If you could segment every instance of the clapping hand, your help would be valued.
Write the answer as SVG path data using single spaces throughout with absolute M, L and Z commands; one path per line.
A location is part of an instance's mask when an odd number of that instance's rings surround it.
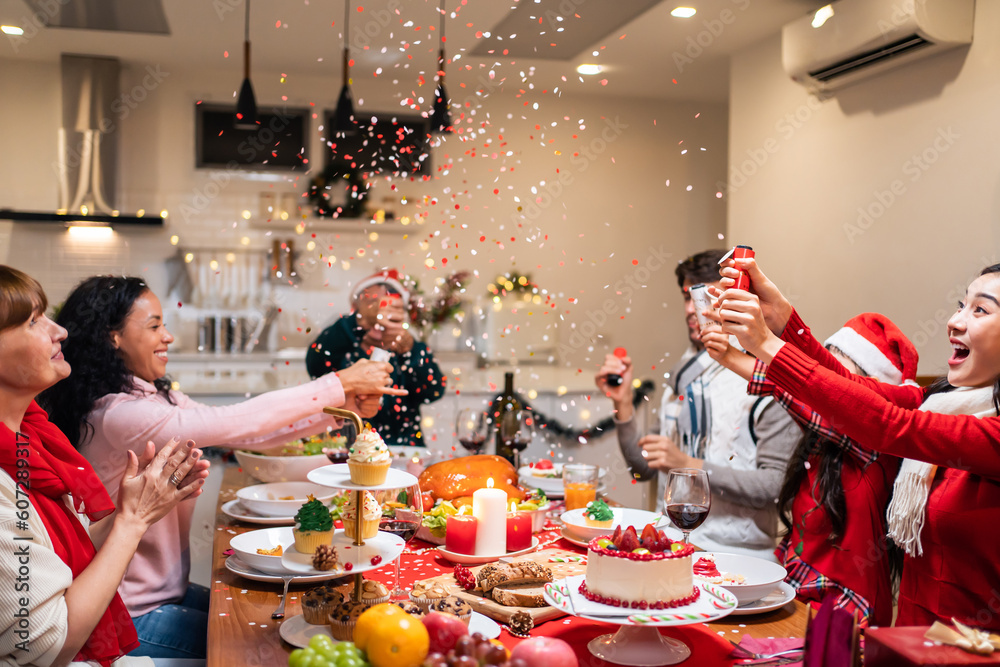
M 126 468 L 120 486 L 118 498 L 118 511 L 121 516 L 134 520 L 147 527 L 162 518 L 180 502 L 200 495 L 207 475 L 208 461 L 201 461 L 202 450 L 194 448 L 194 442 L 190 440 L 183 444 L 175 437 L 156 453 L 153 441 L 148 442 L 140 457 L 129 449 Z

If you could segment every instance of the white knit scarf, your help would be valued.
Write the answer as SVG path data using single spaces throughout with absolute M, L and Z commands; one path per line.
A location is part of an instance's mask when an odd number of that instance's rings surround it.
M 910 556 L 922 556 L 922 548 L 920 536 L 926 517 L 926 507 L 930 491 L 937 469 L 936 465 L 910 459 L 904 459 L 894 484 L 893 497 L 887 511 L 888 535 Z M 980 418 L 997 415 L 993 400 L 993 386 L 981 388 L 959 388 L 952 391 L 930 395 L 920 406 L 920 411 L 957 415 L 972 415 Z

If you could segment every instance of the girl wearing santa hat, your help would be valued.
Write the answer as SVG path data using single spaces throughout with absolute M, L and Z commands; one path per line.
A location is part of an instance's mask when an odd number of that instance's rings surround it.
M 731 287 L 741 270 L 749 274 L 754 293 L 729 288 L 721 294 L 719 316 L 723 331 L 736 336 L 745 349 L 767 365 L 766 378 L 816 410 L 836 429 L 872 450 L 907 458 L 901 466 L 889 518 L 890 534 L 906 553 L 899 593 L 897 625 L 928 625 L 937 620 L 948 622 L 953 619 L 992 630 L 1000 630 L 1000 562 L 996 557 L 996 537 L 992 534 L 1000 499 L 1000 264 L 987 267 L 972 283 L 947 324 L 952 349 L 947 376 L 928 387 L 894 386 L 848 372 L 812 335 L 795 310 L 752 259 L 727 260 L 722 270 L 722 285 Z
M 786 578 L 800 600 L 819 604 L 827 597 L 834 596 L 836 605 L 857 615 L 860 627 L 891 624 L 892 614 L 891 571 L 899 569 L 898 549 L 885 540 L 885 512 L 899 465 L 898 458 L 866 448 L 839 432 L 811 408 L 765 379 L 766 366 L 729 344 L 729 336 L 713 327 L 702 334 L 702 340 L 711 357 L 749 381 L 748 393 L 774 397 L 802 427 L 805 434 L 791 458 L 778 500 L 780 517 L 789 531 L 774 554 L 789 573 Z M 848 371 L 895 385 L 903 383 L 914 384 L 918 358 L 916 348 L 888 318 L 875 312 L 855 316 L 823 344 Z

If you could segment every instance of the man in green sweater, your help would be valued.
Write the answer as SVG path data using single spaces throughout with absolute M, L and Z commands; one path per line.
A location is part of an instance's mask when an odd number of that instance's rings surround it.
M 388 445 L 425 446 L 420 429 L 420 405 L 437 401 L 444 394 L 445 380 L 430 351 L 424 343 L 415 340 L 406 327 L 409 294 L 395 269 L 384 269 L 358 282 L 352 293 L 352 311 L 324 330 L 309 348 L 306 357 L 307 372 L 314 378 L 348 367 L 360 359 L 371 358 L 374 349 L 379 348 L 390 353 L 393 386 L 409 390 L 409 395 L 400 397 L 385 397 L 381 411 L 368 420 Z

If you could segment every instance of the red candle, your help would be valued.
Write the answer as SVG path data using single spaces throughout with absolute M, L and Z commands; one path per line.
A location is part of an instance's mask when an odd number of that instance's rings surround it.
M 454 553 L 469 554 L 475 554 L 476 534 L 478 521 L 474 516 L 456 514 L 447 516 L 446 525 L 445 547 L 447 551 Z
M 508 552 L 524 550 L 531 547 L 532 539 L 532 521 L 531 516 L 525 513 L 520 513 L 515 510 L 507 514 L 506 535 L 506 548 Z

